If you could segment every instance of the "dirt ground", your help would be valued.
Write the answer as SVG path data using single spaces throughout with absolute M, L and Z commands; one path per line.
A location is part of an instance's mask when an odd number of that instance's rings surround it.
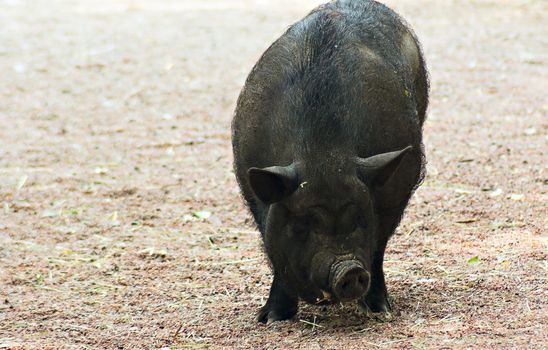
M 389 244 L 386 261 L 387 282 L 397 316 L 392 322 L 380 322 L 360 314 L 354 305 L 319 307 L 303 305 L 294 320 L 267 325 L 256 324 L 255 315 L 267 296 L 272 276 L 261 250 L 259 238 L 242 203 L 232 171 L 229 127 L 235 101 L 248 72 L 265 48 L 291 23 L 308 13 L 319 1 L 214 0 L 208 1 L 94 1 L 0 0 L 0 349 L 170 349 L 193 348 L 314 349 L 438 348 L 546 349 L 548 342 L 547 233 L 547 179 L 548 4 L 543 1 L 387 1 L 408 20 L 422 41 L 431 74 L 431 106 L 425 131 L 429 176 L 417 192 L 396 235 Z

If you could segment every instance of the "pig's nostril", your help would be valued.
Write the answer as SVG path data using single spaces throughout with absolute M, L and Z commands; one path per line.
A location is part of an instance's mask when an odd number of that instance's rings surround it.
M 361 285 L 366 285 L 368 283 L 367 279 L 363 276 L 360 275 L 358 279 L 358 283 Z
M 355 261 L 346 261 L 336 265 L 333 271 L 332 289 L 339 300 L 346 301 L 355 299 L 366 293 L 369 286 L 369 274 L 361 265 Z

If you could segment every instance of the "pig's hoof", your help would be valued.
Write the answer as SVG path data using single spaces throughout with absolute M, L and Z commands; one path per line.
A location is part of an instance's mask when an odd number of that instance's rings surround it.
M 358 304 L 362 312 L 369 318 L 377 320 L 383 322 L 388 322 L 394 319 L 394 316 L 391 309 L 389 302 L 385 298 L 385 300 L 381 302 L 371 303 L 366 300 L 360 300 Z
M 258 321 L 264 324 L 270 324 L 276 321 L 280 321 L 289 319 L 293 317 L 296 313 L 296 308 L 291 308 L 287 309 L 281 308 L 276 305 L 271 305 L 268 303 L 262 307 L 259 313 L 258 317 Z

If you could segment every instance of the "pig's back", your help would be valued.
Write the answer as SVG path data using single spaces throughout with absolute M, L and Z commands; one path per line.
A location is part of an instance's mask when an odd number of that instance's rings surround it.
M 235 165 L 239 178 L 250 167 L 260 167 L 289 164 L 298 158 L 318 158 L 323 153 L 341 149 L 350 155 L 364 157 L 401 148 L 411 144 L 420 152 L 422 123 L 425 117 L 428 89 L 426 71 L 420 50 L 412 33 L 395 13 L 383 5 L 374 2 L 354 0 L 332 2 L 317 9 L 304 19 L 293 26 L 265 52 L 249 76 L 239 99 L 233 124 Z

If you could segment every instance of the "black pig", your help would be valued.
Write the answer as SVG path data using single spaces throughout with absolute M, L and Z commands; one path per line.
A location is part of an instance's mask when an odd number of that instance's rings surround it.
M 266 253 L 272 264 L 274 276 L 268 301 L 260 311 L 258 321 L 265 322 L 288 319 L 296 314 L 299 298 L 314 304 L 355 300 L 372 312 L 387 314 L 391 312 L 383 271 L 383 259 L 387 242 L 399 223 L 409 199 L 424 177 L 425 160 L 422 143 L 422 128 L 428 103 L 428 83 L 427 72 L 419 44 L 412 31 L 397 14 L 382 4 L 366 0 L 338 0 L 321 6 L 292 26 L 266 50 L 248 77 L 238 100 L 232 127 L 235 173 L 243 194 L 261 233 Z

